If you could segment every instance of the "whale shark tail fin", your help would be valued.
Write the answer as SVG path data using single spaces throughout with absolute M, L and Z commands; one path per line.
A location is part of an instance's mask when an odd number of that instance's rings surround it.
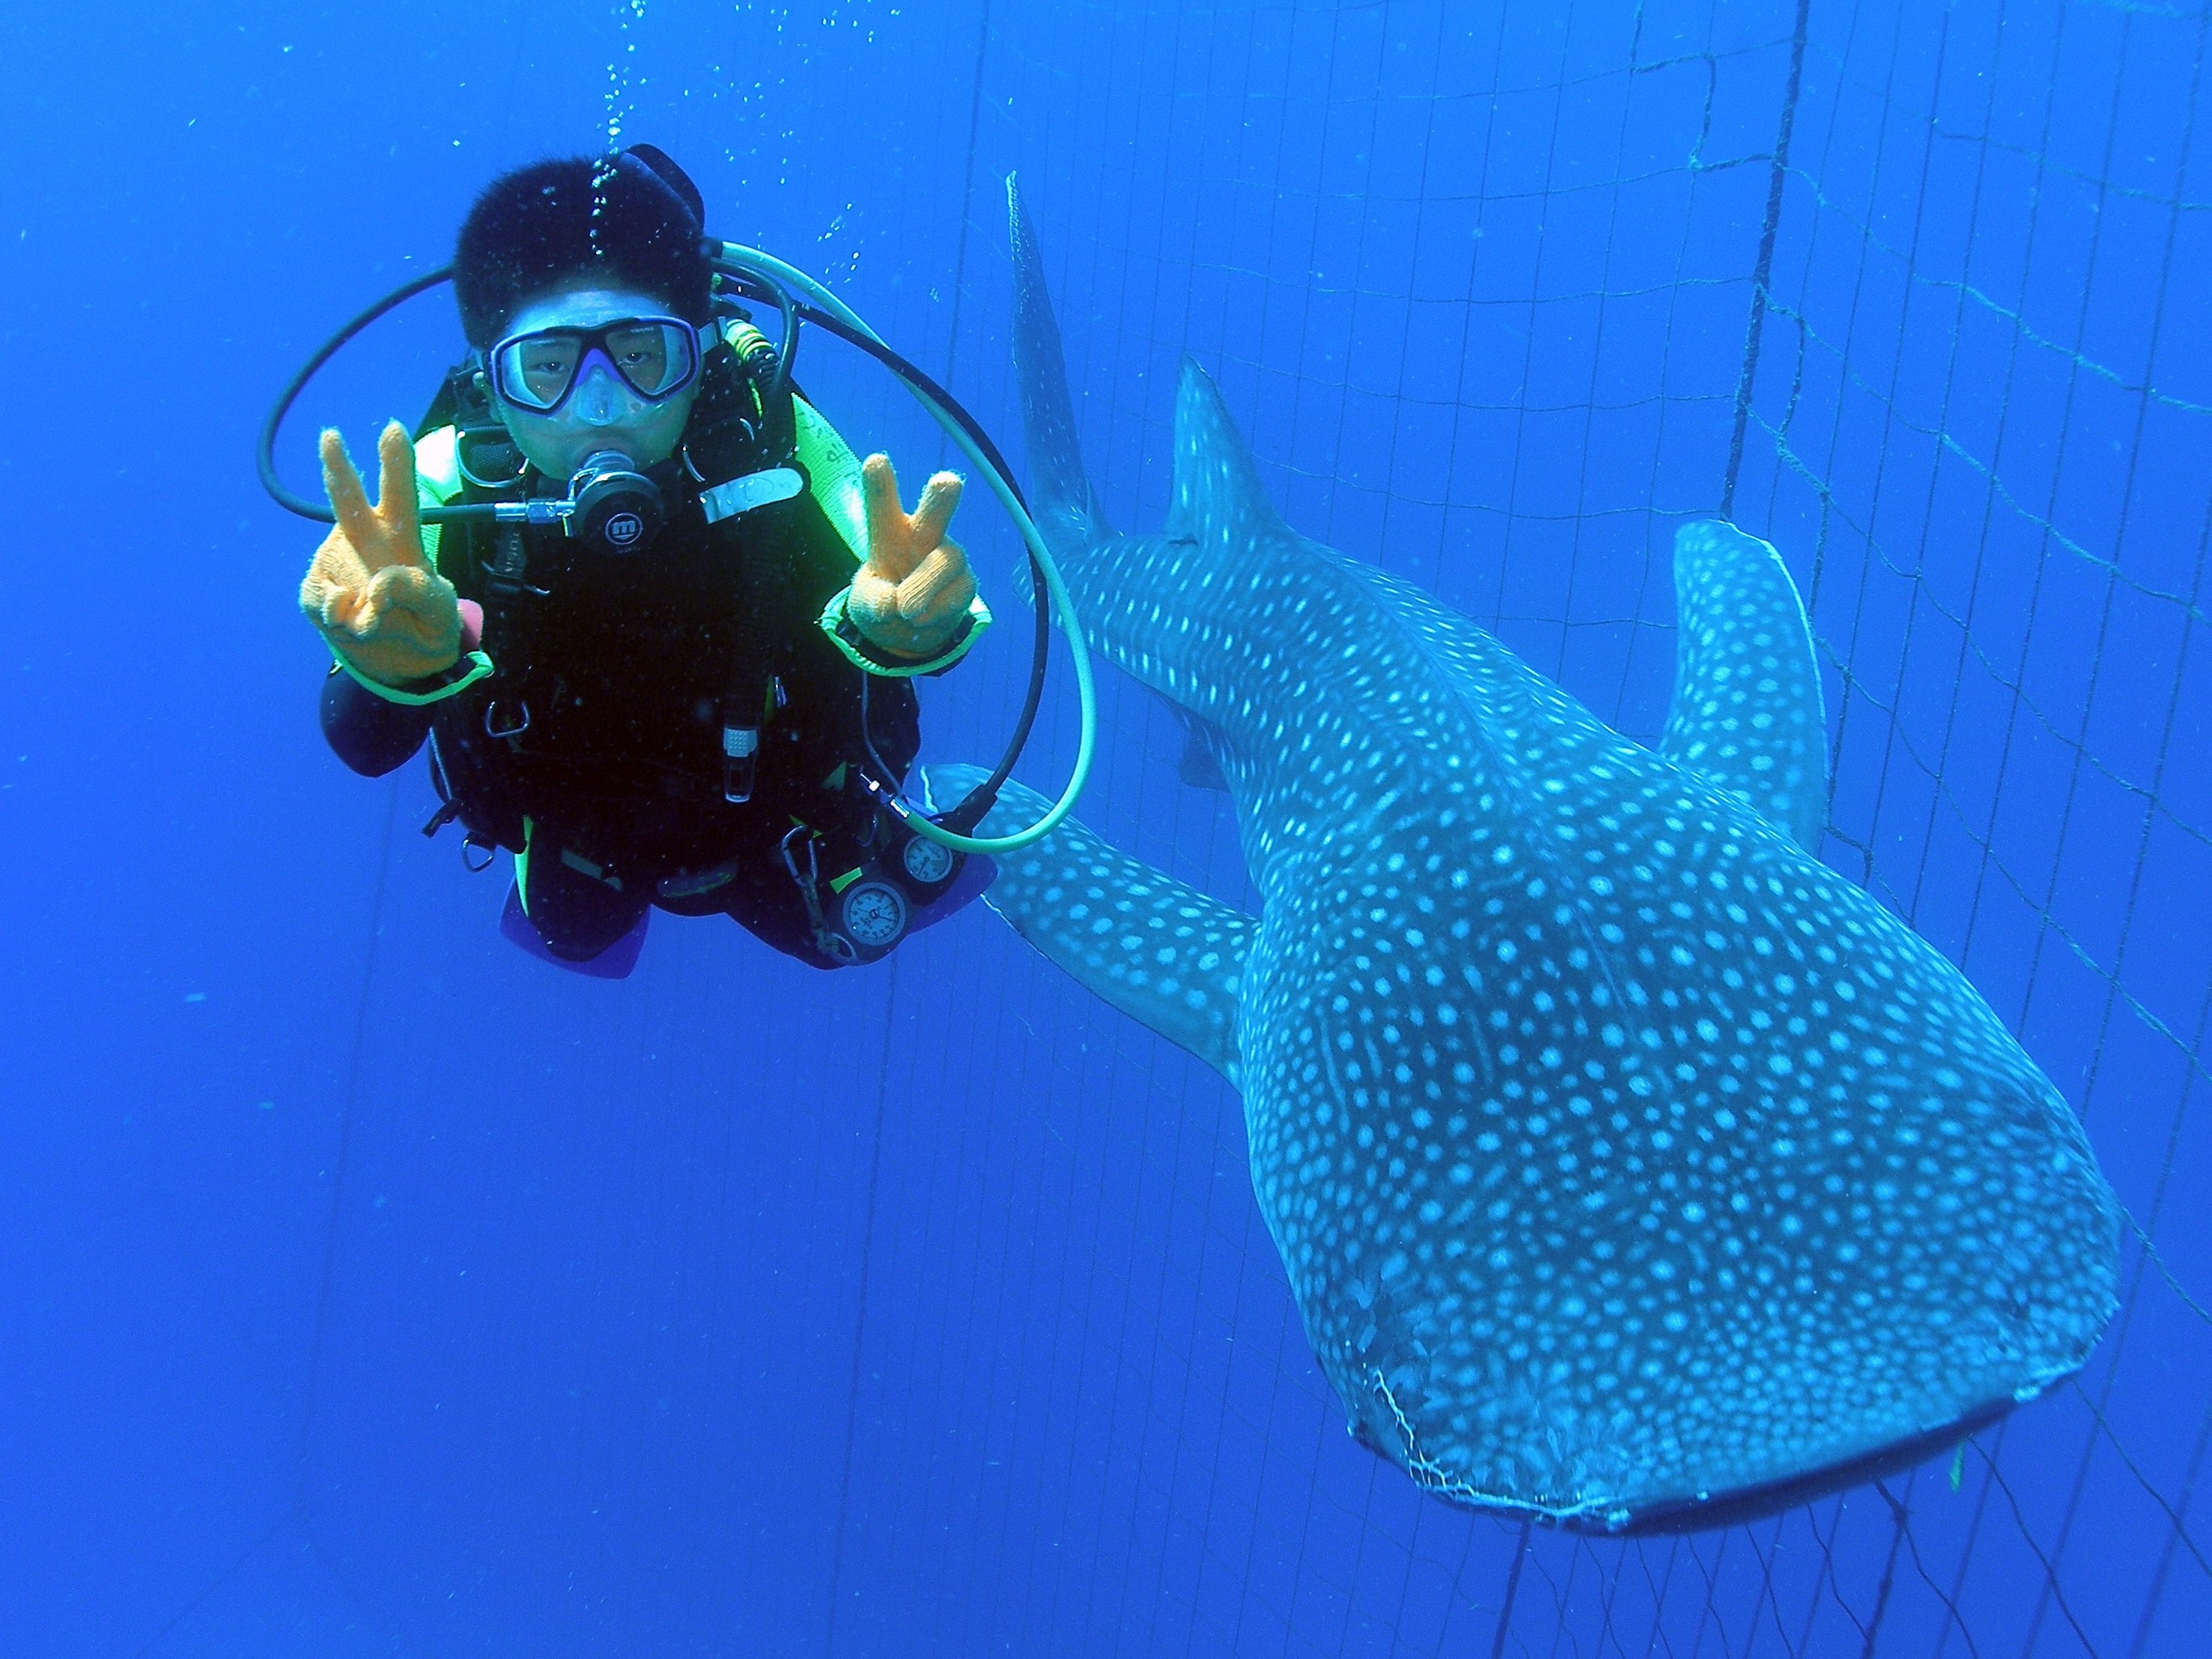
M 1279 514 L 1267 494 L 1255 461 L 1213 381 L 1194 359 L 1183 359 L 1176 412 L 1172 501 L 1164 530 L 1170 538 L 1188 539 L 1216 556 L 1297 539 Z
M 1062 554 L 1109 540 L 1115 535 L 1102 512 L 1082 463 L 1060 334 L 1046 284 L 1042 255 L 1014 174 L 1006 180 L 1015 280 L 1013 348 L 1035 500 L 1029 504 L 1038 527 L 1054 552 Z

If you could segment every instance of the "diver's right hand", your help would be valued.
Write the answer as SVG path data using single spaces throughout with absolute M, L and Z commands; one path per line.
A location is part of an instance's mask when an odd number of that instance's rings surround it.
M 326 490 L 337 520 L 317 551 L 300 592 L 301 608 L 346 661 L 370 679 L 397 688 L 442 673 L 458 661 L 462 648 L 462 618 L 454 587 L 428 563 L 421 536 L 413 449 L 404 428 L 392 421 L 380 436 L 380 477 L 379 502 L 372 507 L 337 431 L 325 428 L 319 441 Z

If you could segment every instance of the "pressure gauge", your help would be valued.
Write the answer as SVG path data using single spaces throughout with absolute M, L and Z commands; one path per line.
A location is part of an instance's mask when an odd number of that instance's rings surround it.
M 844 933 L 861 951 L 872 953 L 886 951 L 897 943 L 908 927 L 908 907 L 905 897 L 891 884 L 876 878 L 856 883 L 842 895 L 840 914 Z
M 934 886 L 945 881 L 951 874 L 954 855 L 950 848 L 921 836 L 915 836 L 907 842 L 902 855 L 902 861 L 908 876 L 920 886 Z

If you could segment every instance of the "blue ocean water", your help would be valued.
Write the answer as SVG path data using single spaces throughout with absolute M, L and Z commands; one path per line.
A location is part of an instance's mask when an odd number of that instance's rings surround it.
M 0 848 L 14 876 L 0 985 L 0 1651 L 12 1655 L 2197 1654 L 2212 1650 L 2212 1548 L 2197 1492 L 2212 1433 L 2212 1139 L 2204 1097 L 2212 830 L 2204 604 L 2212 447 L 2202 10 L 2186 4 L 1699 0 L 1651 3 L 708 5 L 592 2 L 413 12 L 85 5 L 1 15 L 0 324 L 13 601 L 0 611 Z M 313 715 L 325 653 L 291 598 L 317 535 L 259 495 L 251 439 L 285 375 L 347 315 L 444 258 L 473 192 L 507 166 L 641 139 L 668 149 L 703 187 L 715 229 L 814 270 L 1018 450 L 1002 176 L 1018 169 L 1048 252 L 1091 470 L 1121 526 L 1160 522 L 1176 367 L 1188 350 L 1217 376 L 1294 526 L 1438 593 L 1632 736 L 1656 734 L 1673 677 L 1672 529 L 1720 509 L 1779 547 L 1807 596 L 1826 672 L 1837 781 L 1825 854 L 1959 961 L 2074 1105 L 2130 1214 L 2119 1317 L 2081 1377 L 1917 1474 L 1732 1531 L 1624 1544 L 1534 1532 L 1429 1500 L 1346 1437 L 1249 1192 L 1237 1099 L 1211 1072 L 1088 998 L 979 908 L 867 970 L 813 975 L 720 922 L 659 921 L 636 976 L 613 985 L 552 973 L 497 938 L 503 882 L 413 833 L 435 804 L 420 768 L 364 784 L 326 754 Z M 1087 819 L 1118 844 L 1228 900 L 1249 897 L 1226 802 L 1176 781 L 1182 732 L 1151 694 L 1109 678 Z M 461 342 L 436 296 L 386 322 L 316 383 L 279 453 L 308 482 L 313 428 L 415 418 Z M 848 437 L 921 475 L 944 448 L 880 370 L 817 337 L 804 379 Z M 988 758 L 1014 714 L 1025 666 L 1012 626 L 926 699 L 927 756 Z M 977 493 L 957 526 L 1006 614 L 1018 546 Z M 1023 775 L 1056 785 L 1075 738 L 1063 672 Z

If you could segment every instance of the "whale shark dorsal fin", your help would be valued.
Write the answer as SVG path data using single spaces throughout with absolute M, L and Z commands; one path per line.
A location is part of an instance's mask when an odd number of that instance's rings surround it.
M 1241 1084 L 1237 1027 L 1242 982 L 1255 923 L 1250 917 L 1114 849 L 1072 817 L 1031 847 L 999 859 L 1000 874 L 986 899 L 1028 942 L 1097 996 L 1220 1072 L 1234 1086 Z M 983 835 L 1003 835 L 1037 819 L 1048 804 L 1033 792 L 1009 781 L 981 828 Z M 960 799 L 986 775 L 979 767 L 933 765 L 926 769 L 933 799 Z
M 1826 825 L 1827 773 L 1823 698 L 1809 625 L 1797 591 L 1774 546 L 1723 522 L 1698 520 L 1677 530 L 1674 562 L 1679 620 L 1676 685 L 1658 752 L 1742 799 L 1808 850 L 1815 848 Z
M 1194 540 L 1201 549 L 1218 550 L 1294 537 L 1267 496 L 1255 464 L 1211 377 L 1190 357 L 1182 362 L 1175 420 L 1172 498 L 1164 528 L 1169 538 Z

